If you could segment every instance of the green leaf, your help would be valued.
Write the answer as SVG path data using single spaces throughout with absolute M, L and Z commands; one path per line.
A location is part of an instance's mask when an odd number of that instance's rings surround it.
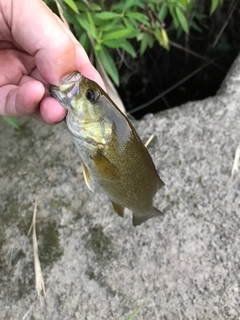
M 195 21 L 191 21 L 191 27 L 197 31 L 201 33 L 203 32 L 201 28 L 199 27 Z
M 90 33 L 91 37 L 92 36 L 91 32 L 88 31 L 90 31 L 90 25 L 88 21 L 84 15 L 82 13 L 80 18 L 78 15 L 77 20 L 78 22 L 82 28 L 86 31 Z
M 126 39 L 121 39 L 120 41 L 116 39 L 115 40 L 111 39 L 113 40 L 107 40 L 103 39 L 102 44 L 108 47 L 115 49 L 118 48 L 116 49 L 120 48 L 121 44 L 121 42 L 125 40 Z
M 123 20 L 123 22 L 127 29 L 128 28 L 129 29 L 134 28 L 134 26 L 131 22 L 130 19 L 124 17 Z
M 102 45 L 98 43 L 94 46 L 94 51 L 97 51 L 95 52 L 100 51 L 102 50 Z
M 122 18 L 121 17 L 117 17 L 111 20 L 102 20 L 97 18 L 95 14 L 93 18 L 93 19 L 99 34 L 101 33 L 102 34 L 105 32 L 110 32 L 114 30 L 122 29 L 123 28 L 122 21 L 121 22 Z
M 15 129 L 20 130 L 19 124 L 18 126 L 16 119 L 15 118 L 7 117 L 3 117 L 3 118 L 7 123 L 15 128 Z
M 179 23 L 178 18 L 174 9 L 176 9 L 174 8 L 176 7 L 171 4 L 170 3 L 168 8 L 170 13 L 172 17 L 173 25 L 174 23 L 174 28 L 177 29 L 179 28 Z
M 128 53 L 134 58 L 137 56 L 136 52 L 132 45 L 125 39 L 121 39 L 120 41 L 118 40 L 103 40 L 102 42 L 105 46 L 116 49 L 117 48 L 121 48 L 125 50 Z
M 89 6 L 88 8 L 87 4 L 82 1 L 78 1 L 78 5 L 76 6 L 78 6 L 78 10 L 81 12 L 85 12 L 89 11 Z
M 118 71 L 114 62 L 112 58 L 107 49 L 103 46 L 102 46 L 100 51 L 95 51 L 96 56 L 99 58 L 104 67 L 106 71 L 112 79 L 114 83 L 118 86 L 119 86 L 119 76 Z
M 158 12 L 158 18 L 163 22 L 165 19 L 168 13 L 168 8 L 166 4 L 163 4 Z
M 182 4 L 186 7 L 190 2 L 190 0 L 181 0 Z
M 123 7 L 123 11 L 127 11 L 127 10 L 135 5 L 136 5 L 136 0 L 126 0 Z
M 188 23 L 185 16 L 181 10 L 177 7 L 175 9 L 178 20 L 183 30 L 188 34 L 189 32 Z
M 107 20 L 121 17 L 122 16 L 118 13 L 112 12 L 100 12 L 102 13 L 98 13 L 94 16 L 97 18 L 103 20 Z
M 88 11 L 87 13 L 88 21 L 89 21 L 92 32 L 94 35 L 94 39 L 98 39 L 98 34 L 97 30 L 95 26 L 95 24 L 90 13 Z
M 79 13 L 78 8 L 76 4 L 73 0 L 64 0 L 64 1 L 75 13 Z
M 129 17 L 124 18 L 127 19 L 131 25 L 130 29 L 131 28 L 132 28 L 136 30 L 137 30 L 137 25 L 138 23 L 136 19 Z
M 137 55 L 135 50 L 134 48 L 129 41 L 125 40 L 122 40 L 121 47 L 123 49 L 133 57 L 131 58 L 136 58 Z
M 150 27 L 150 22 L 149 24 L 148 17 L 146 15 L 136 12 L 129 12 L 125 15 L 130 18 L 134 18 L 135 20 L 139 21 L 149 27 Z
M 212 15 L 216 9 L 219 4 L 219 0 L 211 0 L 211 1 L 210 15 Z
M 86 32 L 83 32 L 79 39 L 79 41 L 84 48 L 86 52 L 89 52 L 90 46 L 90 42 Z
M 90 2 L 89 4 L 91 9 L 95 12 L 97 11 L 101 11 L 102 10 L 101 6 L 100 6 L 97 4 Z
M 90 36 L 96 40 L 98 40 L 97 38 L 96 31 L 92 30 L 91 26 L 88 20 L 88 19 L 85 14 L 81 14 L 81 16 L 77 16 L 76 18 L 82 28 L 89 34 L 90 34 Z
M 116 2 L 112 7 L 112 11 L 115 12 L 117 12 L 122 13 L 124 5 L 124 2 L 122 1 L 113 1 L 113 3 Z
M 167 33 L 164 28 L 159 29 L 155 30 L 154 34 L 156 38 L 159 42 L 159 44 L 167 50 L 169 50 L 169 41 Z
M 143 33 L 142 35 L 141 33 L 141 38 L 139 35 L 138 40 L 140 40 L 141 41 L 140 46 L 140 55 L 144 55 L 142 54 L 146 51 L 147 47 L 152 48 L 154 42 L 154 38 L 152 37 L 153 36 L 147 33 Z
M 128 38 L 135 37 L 137 33 L 137 31 L 131 28 L 131 29 L 126 28 L 122 28 L 122 29 L 116 31 L 108 32 L 110 33 L 105 33 L 103 37 L 104 40 L 118 39 L 123 38 Z

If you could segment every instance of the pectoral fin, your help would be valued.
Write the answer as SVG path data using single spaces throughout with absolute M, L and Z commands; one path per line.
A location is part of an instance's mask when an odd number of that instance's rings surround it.
M 93 158 L 94 163 L 97 168 L 99 173 L 103 175 L 104 177 L 109 178 L 115 178 L 119 176 L 119 172 L 118 169 L 115 164 L 114 164 L 105 156 L 101 150 L 99 148 L 96 154 Z
M 132 220 L 133 226 L 137 226 L 143 223 L 149 219 L 152 218 L 157 217 L 163 215 L 163 213 L 159 210 L 157 208 L 153 207 L 153 209 L 148 213 L 142 215 L 136 214 L 138 213 L 133 213 L 133 217 Z
M 123 207 L 116 203 L 112 202 L 113 207 L 115 211 L 119 216 L 123 218 L 124 216 L 124 207 Z
M 86 166 L 82 163 L 82 167 L 84 179 L 86 184 L 90 191 L 91 190 L 93 193 L 94 191 L 94 184 L 92 180 L 88 170 Z

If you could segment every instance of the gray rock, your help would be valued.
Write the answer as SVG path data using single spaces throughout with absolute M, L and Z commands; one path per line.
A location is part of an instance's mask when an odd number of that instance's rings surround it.
M 153 132 L 157 138 L 149 148 L 159 172 L 167 186 L 156 195 L 156 206 L 166 213 L 162 219 L 153 219 L 137 228 L 132 227 L 130 212 L 124 220 L 115 215 L 106 196 L 99 192 L 93 195 L 87 188 L 83 180 L 80 163 L 71 138 L 64 123 L 54 127 L 50 127 L 36 121 L 27 119 L 22 120 L 23 129 L 18 132 L 1 120 L 0 127 L 0 319 L 50 320 L 81 319 L 116 319 L 125 320 L 142 302 L 143 305 L 136 318 L 140 320 L 153 319 L 165 320 L 188 319 L 240 319 L 240 275 L 239 271 L 240 259 L 240 173 L 230 176 L 236 148 L 240 141 L 240 57 L 238 57 L 217 96 L 202 101 L 192 102 L 180 107 L 154 115 L 149 115 L 135 124 L 142 138 L 147 139 Z M 37 196 L 37 232 L 40 258 L 46 289 L 46 296 L 39 300 L 35 291 L 32 240 L 28 233 L 32 218 L 34 203 Z

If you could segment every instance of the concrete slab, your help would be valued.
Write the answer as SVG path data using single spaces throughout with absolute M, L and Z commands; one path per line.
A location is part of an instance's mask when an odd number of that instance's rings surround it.
M 154 115 L 148 115 L 135 125 L 141 137 L 146 140 L 153 132 L 157 138 L 149 148 L 159 172 L 167 186 L 156 196 L 156 206 L 166 213 L 162 219 L 153 219 L 137 228 L 132 227 L 130 214 L 124 219 L 119 218 L 114 212 L 106 196 L 99 192 L 93 195 L 86 187 L 83 178 L 79 159 L 64 123 L 52 128 L 34 120 L 22 119 L 23 129 L 18 132 L 1 120 L 0 125 L 0 320 L 32 319 L 45 320 L 86 319 L 112 319 L 125 320 L 140 304 L 144 304 L 135 319 L 140 320 L 152 319 L 165 320 L 188 319 L 240 319 L 240 287 L 240 173 L 230 176 L 236 149 L 240 141 L 240 57 L 238 57 L 217 96 L 202 101 L 192 102 L 178 108 Z M 38 300 L 34 286 L 33 252 L 31 236 L 27 236 L 37 195 L 37 231 L 40 257 L 46 289 L 46 296 Z

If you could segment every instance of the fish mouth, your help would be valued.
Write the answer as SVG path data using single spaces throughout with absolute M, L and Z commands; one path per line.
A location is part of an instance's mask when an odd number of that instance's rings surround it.
M 82 76 L 82 74 L 78 71 L 76 70 L 74 71 L 70 74 L 68 76 L 64 76 L 62 79 L 61 85 L 62 84 L 72 82 L 77 82 L 81 80 Z
M 53 86 L 55 85 L 51 86 L 50 85 L 49 91 L 51 96 L 58 100 L 60 103 L 63 97 L 63 95 L 58 86 Z
M 69 105 L 69 103 L 73 97 L 75 97 L 78 93 L 79 95 L 79 85 L 82 78 L 82 74 L 75 70 L 74 72 L 73 72 L 69 75 L 63 78 L 59 86 L 52 85 L 49 89 L 50 95 L 56 99 L 64 108 L 68 109 Z

